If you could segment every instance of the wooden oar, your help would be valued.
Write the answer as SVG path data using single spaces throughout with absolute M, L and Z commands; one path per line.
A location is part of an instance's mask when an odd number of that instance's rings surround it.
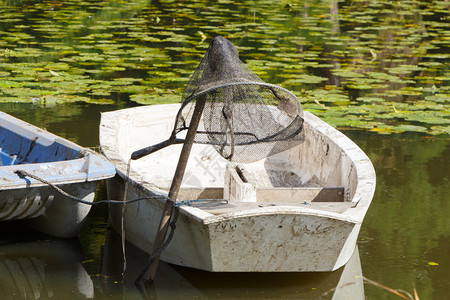
M 177 166 L 168 195 L 168 199 L 165 204 L 158 230 L 154 242 L 151 257 L 163 245 L 168 229 L 171 216 L 174 208 L 174 204 L 176 200 L 181 184 L 194 140 L 196 133 L 206 101 L 206 95 L 202 95 L 197 99 L 192 117 L 186 136 L 181 152 Z M 146 281 L 153 282 L 155 277 L 159 261 L 159 257 L 158 256 L 150 267 L 146 277 Z

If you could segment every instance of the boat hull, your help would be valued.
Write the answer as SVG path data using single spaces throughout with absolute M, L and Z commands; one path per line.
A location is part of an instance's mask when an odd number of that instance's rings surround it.
M 20 228 L 12 234 L 2 232 L 2 239 L 9 242 L 0 244 L 0 287 L 2 299 L 63 299 L 68 296 L 72 299 L 94 299 L 94 286 L 93 281 L 84 267 L 83 258 L 79 241 L 75 239 L 63 239 L 44 237 L 37 239 L 29 234 L 28 230 Z M 22 234 L 17 235 L 18 231 Z
M 24 189 L 0 191 L 0 221 L 23 220 L 29 224 L 31 228 L 56 237 L 69 238 L 76 236 L 83 226 L 91 208 L 91 205 L 75 202 L 71 200 L 47 186 L 48 187 L 37 187 Z M 76 197 L 84 201 L 90 202 L 94 202 L 96 188 L 98 182 L 85 182 L 63 185 L 59 187 L 71 195 L 76 195 Z
M 158 272 L 154 282 L 152 282 L 152 293 L 159 299 L 174 299 L 182 295 L 185 299 L 201 298 L 216 298 L 219 292 L 222 299 L 234 299 L 244 294 L 247 299 L 261 298 L 262 293 L 268 299 L 292 298 L 299 295 L 304 299 L 344 299 L 361 300 L 365 299 L 361 263 L 357 247 L 348 263 L 343 267 L 334 272 L 313 273 L 309 272 L 285 273 L 213 273 L 187 268 L 183 268 L 162 262 L 158 263 Z M 102 291 L 106 291 L 109 295 L 117 294 L 122 295 L 125 290 L 129 297 L 138 291 L 134 282 L 136 278 L 148 261 L 147 253 L 140 251 L 128 243 L 126 245 L 126 264 L 125 277 L 123 273 L 124 257 L 120 236 L 113 230 L 108 230 L 105 237 L 105 249 L 102 256 L 101 271 L 107 278 L 101 282 Z
M 74 201 L 54 189 L 49 185 L 55 185 L 70 195 L 87 202 L 93 202 L 98 181 L 115 176 L 115 167 L 95 153 L 91 151 L 4 113 L 0 113 L 0 221 L 26 220 L 32 228 L 56 237 L 68 238 L 76 236 L 82 227 L 90 210 L 91 205 Z
M 264 210 L 248 211 L 241 216 L 219 219 L 214 222 L 206 223 L 192 216 L 189 211 L 189 207 L 182 207 L 176 225 L 175 233 L 169 245 L 160 256 L 163 261 L 178 265 L 216 272 L 284 272 L 333 271 L 344 265 L 353 252 L 361 224 L 329 216 L 315 214 L 309 211 L 302 214 L 291 210 L 287 206 L 282 210 L 268 207 Z M 124 231 L 122 229 L 122 207 L 117 205 L 110 205 L 110 222 L 116 231 L 125 234 L 126 240 L 142 250 L 150 253 L 163 209 L 163 203 L 155 200 L 126 205 L 126 211 L 124 217 Z M 107 181 L 109 198 L 122 199 L 125 183 L 121 178 L 116 177 Z M 141 189 L 130 184 L 127 188 L 128 199 L 133 199 L 152 196 Z
M 372 199 L 375 186 L 375 174 L 370 161 L 354 143 L 330 126 L 308 113 L 305 118 L 306 138 L 300 151 L 283 153 L 276 159 L 297 160 L 302 168 L 302 175 L 323 186 L 344 186 L 346 194 L 342 202 L 322 203 L 310 202 L 305 199 L 273 199 L 269 202 L 244 203 L 239 201 L 226 204 L 217 204 L 218 210 L 206 209 L 201 204 L 181 206 L 176 229 L 172 240 L 161 256 L 162 260 L 170 263 L 215 272 L 287 272 L 332 271 L 344 265 L 353 253 L 364 216 Z M 128 140 L 124 143 L 130 146 L 120 148 L 120 139 L 125 138 L 126 132 L 133 132 L 146 127 L 141 121 L 136 127 L 127 123 L 127 118 L 139 119 L 140 109 L 145 116 L 163 116 L 168 110 L 172 114 L 177 113 L 176 105 L 160 105 L 153 107 L 147 107 L 102 115 L 100 138 L 103 153 L 116 165 L 119 175 L 107 181 L 109 199 L 129 200 L 144 197 L 152 198 L 168 194 L 142 173 L 136 172 L 139 162 L 133 162 L 128 177 L 126 172 L 128 158 L 132 151 L 126 149 L 131 146 L 135 150 L 140 148 Z M 152 199 L 126 205 L 125 211 L 118 205 L 110 205 L 110 221 L 116 231 L 124 234 L 127 240 L 144 251 L 151 252 L 165 201 L 161 199 Z M 186 199 L 201 199 L 210 198 L 221 199 L 224 194 L 212 195 L 214 191 L 220 191 L 220 187 L 208 188 L 200 186 L 195 195 Z M 200 160 L 194 160 L 183 180 L 184 184 L 207 181 L 191 177 Z M 203 169 L 205 174 L 213 171 L 211 167 Z M 153 173 L 164 173 L 166 169 L 160 168 Z M 127 197 L 123 196 L 127 184 Z M 193 147 L 194 155 L 200 153 Z M 232 205 L 243 209 L 232 209 Z M 151 124 L 158 124 L 156 119 Z M 224 213 L 217 212 L 224 208 Z

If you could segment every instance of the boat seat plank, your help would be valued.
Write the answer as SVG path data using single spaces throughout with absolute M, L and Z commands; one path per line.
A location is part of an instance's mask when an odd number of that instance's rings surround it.
M 273 203 L 266 203 L 244 202 L 231 202 L 227 203 L 222 201 L 207 201 L 203 202 L 193 202 L 190 206 L 197 208 L 207 211 L 209 213 L 216 215 L 224 214 L 228 213 L 241 212 L 244 210 L 248 210 L 255 209 L 263 207 L 304 207 L 304 208 L 321 210 L 329 212 L 337 213 L 341 213 L 352 207 L 353 203 L 349 202 L 305 202 L 301 203 L 295 202 Z
M 279 203 L 284 202 L 300 201 L 321 202 L 344 202 L 344 187 L 296 187 L 294 188 L 257 188 L 256 191 L 257 202 L 275 202 Z
M 294 176 L 295 173 L 270 170 L 259 168 L 245 166 L 238 164 L 229 164 L 226 169 L 225 178 L 224 197 L 233 202 L 237 201 L 248 202 L 274 202 L 278 203 L 285 202 L 302 202 L 306 201 L 313 202 L 344 202 L 344 187 L 329 187 L 301 186 L 299 176 Z
M 278 203 L 291 202 L 344 202 L 344 187 L 298 187 L 296 188 L 264 188 L 256 189 L 258 203 L 263 203 L 274 202 Z M 213 187 L 205 188 L 184 188 L 182 187 L 178 195 L 178 201 L 192 200 L 197 199 L 224 199 L 223 188 L 211 188 Z
M 203 188 L 191 187 L 187 188 L 185 187 L 181 187 L 177 198 L 178 201 L 196 200 L 201 199 L 216 199 L 220 200 L 223 199 L 223 188 L 217 188 L 207 187 Z

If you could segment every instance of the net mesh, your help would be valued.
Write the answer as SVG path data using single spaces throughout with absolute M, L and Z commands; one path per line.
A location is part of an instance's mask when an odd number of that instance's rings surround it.
M 195 103 L 201 99 L 206 102 L 203 110 L 202 125 L 197 131 L 195 138 L 195 143 L 210 144 L 219 152 L 222 157 L 234 162 L 247 163 L 252 162 L 288 149 L 299 144 L 304 139 L 302 109 L 298 99 L 289 91 L 281 87 L 264 82 L 245 65 L 239 58 L 237 49 L 233 44 L 223 37 L 216 37 L 212 41 L 204 57 L 189 81 L 183 93 L 182 105 L 177 115 L 175 126 L 172 137 L 183 131 L 188 129 L 193 115 Z

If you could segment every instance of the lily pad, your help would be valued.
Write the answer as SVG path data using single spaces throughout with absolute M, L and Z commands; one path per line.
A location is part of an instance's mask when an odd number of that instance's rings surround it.
M 448 8 L 443 1 L 418 3 L 405 1 L 393 4 L 381 1 L 339 2 L 339 9 L 331 14 L 329 3 L 308 0 L 304 3 L 287 5 L 266 0 L 240 3 L 230 0 L 211 2 L 206 6 L 196 1 L 181 5 L 175 1 L 166 1 L 163 5 L 146 1 L 118 2 L 101 0 L 96 2 L 71 0 L 55 3 L 25 1 L 18 6 L 8 3 L 0 6 L 0 101 L 21 101 L 30 102 L 33 97 L 48 98 L 49 104 L 78 101 L 89 103 L 116 103 L 117 99 L 143 104 L 177 102 L 187 82 L 199 63 L 212 37 L 219 35 L 229 38 L 237 47 L 242 61 L 264 81 L 284 86 L 300 97 L 304 109 L 313 111 L 339 128 L 354 128 L 372 130 L 382 133 L 412 131 L 445 134 L 450 112 L 448 58 Z
M 304 74 L 300 74 L 302 75 L 295 76 L 295 78 L 292 78 L 285 81 L 286 84 L 294 84 L 298 83 L 313 84 L 318 84 L 324 81 L 326 81 L 329 79 L 328 78 L 317 76 L 310 75 Z
M 427 128 L 422 126 L 413 125 L 403 124 L 405 125 L 401 125 L 393 126 L 391 127 L 392 131 L 401 132 L 409 131 L 416 132 L 426 132 L 427 130 Z
M 381 102 L 385 101 L 385 99 L 378 97 L 371 97 L 368 96 L 364 97 L 360 97 L 356 98 L 357 101 L 368 102 Z
M 130 96 L 130 100 L 140 104 L 146 104 L 144 105 L 155 104 L 179 103 L 182 96 L 178 95 L 175 95 L 168 91 L 165 94 L 162 90 L 157 93 L 135 94 Z

